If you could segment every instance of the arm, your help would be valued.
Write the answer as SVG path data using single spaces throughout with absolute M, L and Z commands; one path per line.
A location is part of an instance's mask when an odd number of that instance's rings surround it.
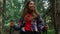
M 20 30 L 20 29 L 19 25 L 14 25 L 13 29 L 14 27 L 14 30 Z
M 15 24 L 13 28 L 16 30 L 21 30 L 21 29 L 23 26 L 23 22 L 22 18 L 20 18 L 19 22 L 16 26 Z
M 41 16 L 39 14 L 37 17 L 38 28 L 41 29 L 43 29 L 44 25 L 44 23 Z

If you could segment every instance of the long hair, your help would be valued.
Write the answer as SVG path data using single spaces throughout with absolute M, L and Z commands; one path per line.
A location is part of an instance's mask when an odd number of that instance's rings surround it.
M 27 11 L 29 11 L 28 6 L 31 1 L 28 1 L 25 6 L 22 12 L 22 18 L 24 18 L 28 12 Z M 33 15 L 33 18 L 35 18 L 39 13 L 36 9 L 34 9 L 32 16 Z M 33 1 L 34 2 L 34 1 Z M 36 8 L 36 7 L 35 8 Z

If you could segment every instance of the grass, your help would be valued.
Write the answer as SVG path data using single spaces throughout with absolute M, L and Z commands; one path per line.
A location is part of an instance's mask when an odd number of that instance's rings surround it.
M 47 34 L 55 34 L 55 30 L 53 29 L 49 29 L 47 32 Z M 43 34 L 43 32 L 41 33 Z M 46 34 L 45 32 L 44 34 Z
M 53 29 L 49 30 L 48 29 L 48 34 L 55 34 L 55 30 Z

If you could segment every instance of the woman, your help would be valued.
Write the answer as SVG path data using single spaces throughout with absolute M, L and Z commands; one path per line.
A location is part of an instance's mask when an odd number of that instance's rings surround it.
M 24 8 L 22 14 L 21 18 L 19 22 L 19 25 L 16 27 L 15 25 L 14 28 L 16 30 L 20 30 L 20 34 L 39 34 L 41 33 L 37 33 L 41 31 L 43 27 L 44 27 L 43 22 L 38 11 L 35 9 L 35 5 L 34 1 L 31 1 L 27 2 L 27 3 Z

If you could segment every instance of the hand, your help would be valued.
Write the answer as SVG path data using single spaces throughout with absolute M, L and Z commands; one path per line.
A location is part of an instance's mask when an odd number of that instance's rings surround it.
M 44 26 L 47 31 L 49 28 L 49 27 L 50 26 L 46 25 Z
M 13 28 L 14 25 L 13 21 L 12 23 L 11 21 L 10 26 L 12 26 Z

